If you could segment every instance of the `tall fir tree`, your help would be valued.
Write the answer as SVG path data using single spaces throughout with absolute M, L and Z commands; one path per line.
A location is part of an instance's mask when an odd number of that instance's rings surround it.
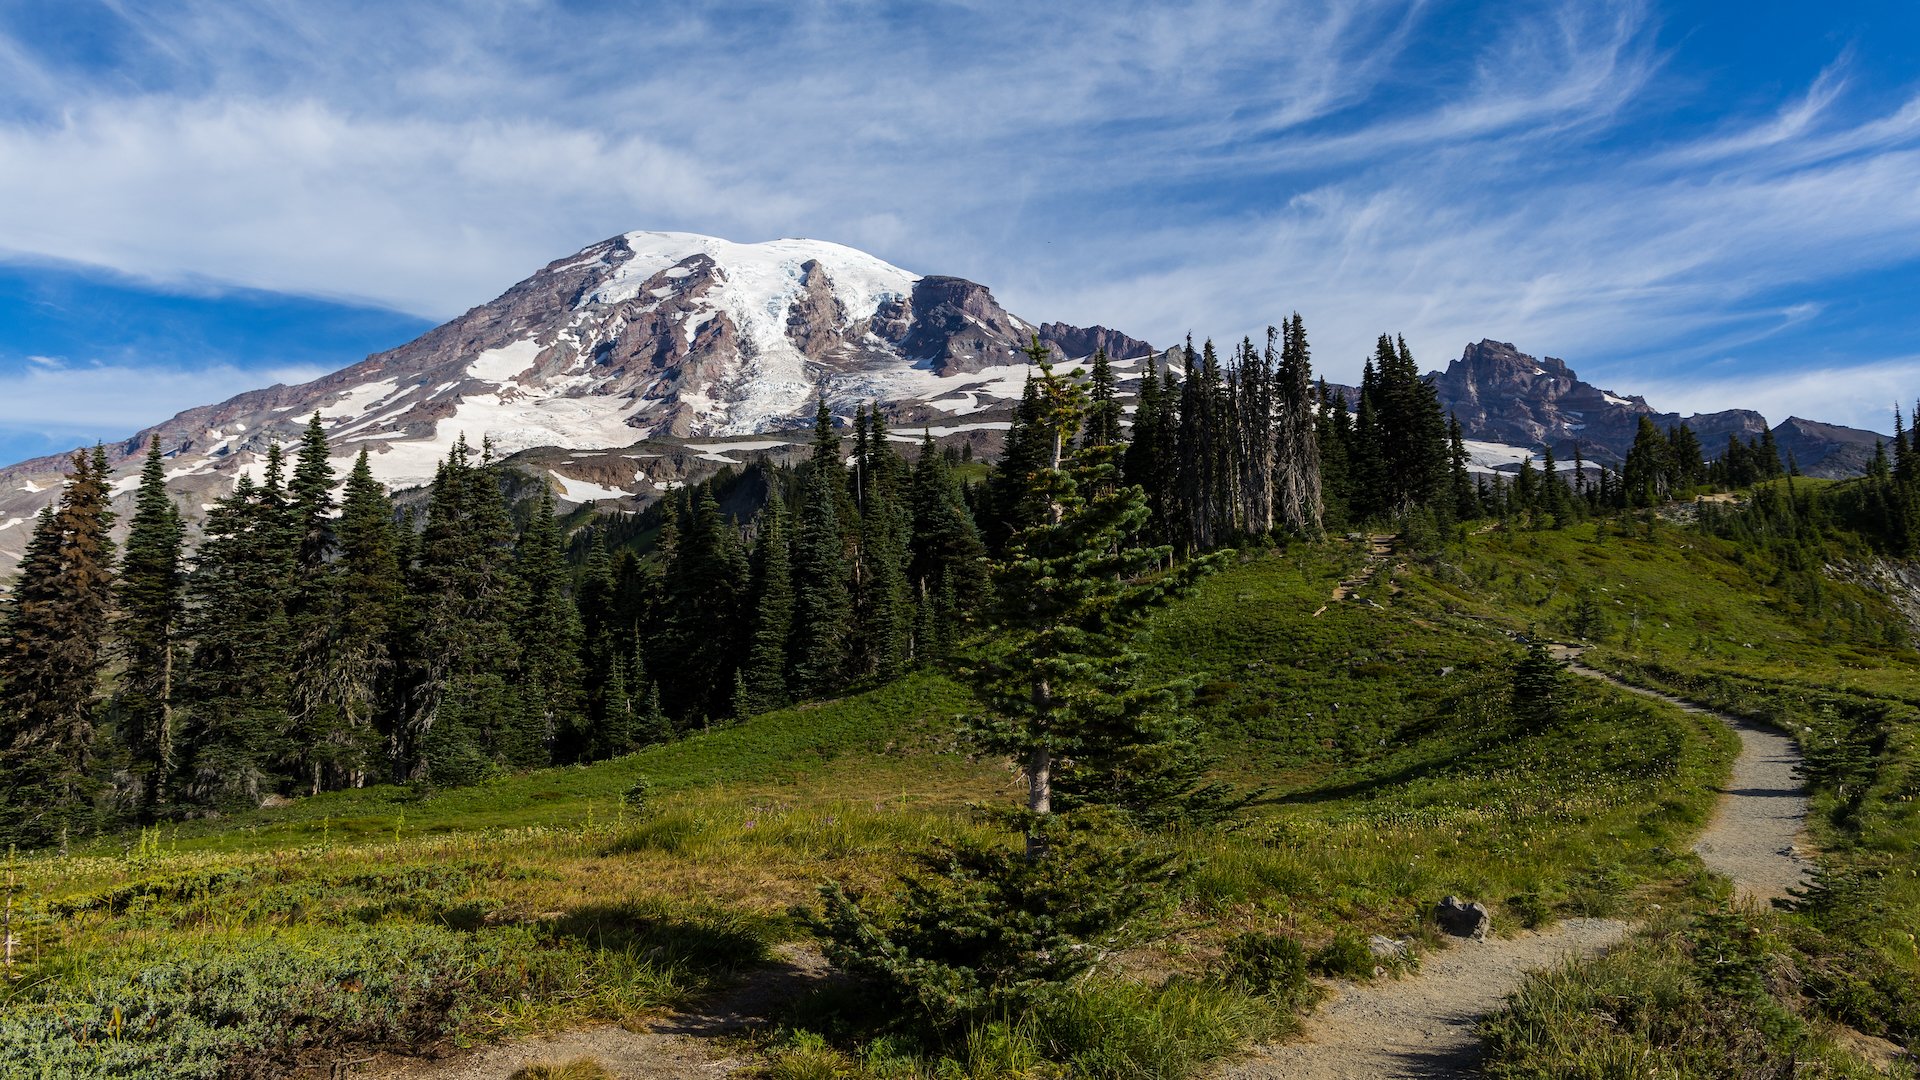
M 184 671 L 186 644 L 182 637 L 185 581 L 185 522 L 167 490 L 164 459 L 158 434 L 152 437 L 142 471 L 116 589 L 119 616 L 114 626 L 122 668 L 113 706 L 119 740 L 126 750 L 129 768 L 138 785 L 138 818 L 145 823 L 159 816 L 173 763 L 176 664 Z
M 340 516 L 335 528 L 339 554 L 328 570 L 331 627 L 326 657 L 327 702 L 335 712 L 326 762 L 339 786 L 362 787 L 376 768 L 379 746 L 395 732 L 401 708 L 396 700 L 398 659 L 395 652 L 404 594 L 404 545 L 391 500 L 372 473 L 367 451 L 360 450 L 343 489 Z
M 794 595 L 786 514 L 781 498 L 770 497 L 760 516 L 750 561 L 751 582 L 750 591 L 754 605 L 750 644 L 741 676 L 744 692 L 734 711 L 741 717 L 756 715 L 788 704 L 788 648 L 794 617 Z
M 889 679 L 901 673 L 910 661 L 913 613 L 907 579 L 912 520 L 904 488 L 904 465 L 892 448 L 878 405 L 856 420 L 864 434 L 855 460 L 864 478 L 865 495 L 859 509 L 853 597 L 855 623 L 854 668 L 861 675 Z
M 514 571 L 525 591 L 513 632 L 519 652 L 519 702 L 524 717 L 516 743 L 507 749 L 508 763 L 522 767 L 580 761 L 589 754 L 590 735 L 587 729 L 581 656 L 584 634 L 575 602 L 569 592 L 571 574 L 550 486 L 544 485 L 514 550 Z
M 923 659 L 938 656 L 951 642 L 961 639 L 986 590 L 986 550 L 945 455 L 938 451 L 930 435 L 925 435 L 913 471 L 911 496 L 912 532 L 908 573 L 916 612 L 915 657 Z
M 454 785 L 479 780 L 499 768 L 507 746 L 525 743 L 524 733 L 510 730 L 525 719 L 516 695 L 517 651 L 511 631 L 523 602 L 523 589 L 511 567 L 514 531 L 503 500 L 497 466 L 485 444 L 477 464 L 464 438 L 459 438 L 441 464 L 429 492 L 427 518 L 419 540 L 419 554 L 409 585 L 409 665 L 405 719 L 396 740 L 400 776 L 412 780 Z
M 1019 761 L 1027 780 L 1028 848 L 1030 858 L 1043 855 L 1057 770 L 1076 754 L 1139 741 L 1153 712 L 1171 703 L 1167 688 L 1139 686 L 1129 639 L 1150 612 L 1216 564 L 1212 556 L 1190 560 L 1173 572 L 1154 575 L 1168 553 L 1135 544 L 1149 517 L 1144 493 L 1137 487 L 1102 482 L 1115 467 L 1110 455 L 1090 454 L 1070 464 L 1057 452 L 1034 478 L 1029 500 L 1043 507 L 1038 523 L 1016 534 L 1008 558 L 995 566 L 993 616 L 998 631 L 971 658 L 964 672 L 984 707 L 971 729 L 981 747 Z M 1044 414 L 1054 446 L 1067 445 L 1079 416 L 1072 390 L 1039 355 L 1041 398 L 1058 403 Z
M 1277 443 L 1276 515 L 1280 526 L 1307 536 L 1318 536 L 1324 528 L 1325 506 L 1321 433 L 1317 417 L 1310 349 L 1302 317 L 1296 311 L 1285 324 L 1276 376 L 1274 439 Z
M 284 486 L 284 464 L 278 445 L 269 446 L 262 481 L 256 485 L 248 475 L 209 512 L 189 583 L 189 627 L 194 643 L 188 686 L 190 705 L 177 743 L 176 798 L 205 807 L 235 808 L 253 805 L 280 787 L 277 778 L 293 756 L 289 740 L 289 711 L 297 644 L 288 612 L 297 588 L 299 527 Z
M 0 641 L 0 777 L 0 828 L 8 842 L 40 846 L 92 826 L 96 778 L 95 696 L 105 663 L 113 578 L 112 513 L 109 508 L 109 469 L 103 449 L 78 453 L 56 507 L 39 518 L 22 563 Z
M 287 602 L 287 621 L 293 644 L 287 747 L 293 770 L 306 779 L 307 792 L 316 794 L 328 785 L 329 773 L 339 773 L 348 741 L 343 736 L 337 690 L 331 678 L 335 591 L 329 564 L 335 551 L 333 473 L 325 430 L 318 413 L 313 414 L 304 430 L 287 488 L 288 512 L 296 546 L 294 578 Z
M 849 568 L 841 512 L 847 477 L 840 460 L 840 440 L 832 426 L 831 415 L 823 397 L 817 409 L 813 453 L 808 467 L 793 551 L 794 599 L 793 640 L 790 647 L 795 691 L 810 697 L 832 693 L 845 685 L 852 611 Z

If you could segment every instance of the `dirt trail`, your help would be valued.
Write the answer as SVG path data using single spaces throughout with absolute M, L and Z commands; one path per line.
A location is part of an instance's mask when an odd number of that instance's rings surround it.
M 1577 662 L 1577 651 L 1556 649 L 1556 654 L 1570 661 L 1569 670 L 1640 695 L 1661 700 L 1689 712 L 1715 716 L 1736 729 L 1742 746 L 1710 823 L 1693 845 L 1707 867 L 1732 880 L 1738 899 L 1762 903 L 1789 896 L 1789 889 L 1804 885 L 1813 867 L 1809 854 L 1814 849 L 1805 829 L 1809 801 L 1796 771 L 1802 757 L 1790 736 L 1741 719 L 1701 709 L 1679 698 L 1634 686 Z
M 1372 582 L 1390 562 L 1394 553 L 1393 536 L 1376 534 L 1366 537 L 1368 551 L 1367 558 L 1359 573 L 1338 583 L 1331 593 L 1330 604 L 1344 601 L 1359 589 Z M 1329 605 L 1323 605 L 1312 614 L 1317 617 L 1326 611 Z
M 1624 938 L 1632 924 L 1616 920 L 1572 919 L 1539 933 L 1482 942 L 1466 942 L 1424 959 L 1417 977 L 1340 989 L 1339 995 L 1308 1018 L 1303 1041 L 1266 1048 L 1216 1074 L 1227 1080 L 1375 1080 L 1379 1078 L 1451 1078 L 1472 1076 L 1481 1048 L 1474 1031 L 1474 1021 L 1498 1008 L 1529 974 L 1569 957 L 1591 956 Z M 1742 745 L 1712 820 L 1694 846 L 1709 867 L 1733 880 L 1738 897 L 1759 901 L 1786 895 L 1787 888 L 1802 881 L 1810 865 L 1801 848 L 1807 801 L 1793 770 L 1800 757 L 1789 738 L 1730 717 L 1719 717 L 1739 731 Z M 1633 687 L 1576 663 L 1570 670 L 1696 712 L 1707 712 L 1677 699 Z M 1577 650 L 1557 649 L 1563 660 L 1577 658 Z

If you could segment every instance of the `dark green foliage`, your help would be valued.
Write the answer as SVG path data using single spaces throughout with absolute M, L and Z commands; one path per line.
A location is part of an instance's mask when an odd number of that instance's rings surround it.
M 511 631 L 524 603 L 524 589 L 512 571 L 513 532 L 490 450 L 476 464 L 464 440 L 459 440 L 439 468 L 430 493 L 428 515 L 408 590 L 410 615 L 408 690 L 404 724 L 396 734 L 400 776 L 442 784 L 469 783 L 494 771 L 510 745 L 525 743 L 524 733 L 510 728 L 526 720 L 516 696 L 517 652 Z
M 335 526 L 338 555 L 327 571 L 331 592 L 324 678 L 326 693 L 322 699 L 332 711 L 321 753 L 314 754 L 327 786 L 360 786 L 380 759 L 380 740 L 394 729 L 397 709 L 392 699 L 399 667 L 394 653 L 395 636 L 402 621 L 401 604 L 404 594 L 402 539 L 396 528 L 392 503 L 372 476 L 366 450 L 361 450 L 345 484 L 340 517 Z
M 928 436 L 923 438 L 920 453 L 913 470 L 909 500 L 912 517 L 908 569 L 909 597 L 916 609 L 915 656 L 922 659 L 940 655 L 948 644 L 965 636 L 965 630 L 986 589 L 986 550 L 946 458 Z
M 270 447 L 261 484 L 244 474 L 234 492 L 210 510 L 188 588 L 188 627 L 195 644 L 188 676 L 186 717 L 179 733 L 173 781 L 180 801 L 205 807 L 256 806 L 262 797 L 277 790 L 276 773 L 296 752 L 290 741 L 290 710 L 298 646 L 289 610 L 299 590 L 298 555 L 299 523 L 284 487 L 282 459 L 277 445 Z
M 1029 1008 L 1059 993 L 1065 982 L 1088 972 L 1140 932 L 1141 918 L 1165 903 L 1171 860 L 1088 830 L 1045 824 L 1048 857 L 1034 860 L 1011 848 L 967 842 L 943 844 L 915 857 L 916 870 L 906 878 L 897 917 L 878 921 L 835 884 L 822 889 L 826 909 L 817 924 L 834 964 L 868 980 L 937 1031 L 954 1032 L 971 1022 Z
M 1312 991 L 1307 977 L 1309 963 L 1307 953 L 1299 941 L 1285 934 L 1251 932 L 1238 935 L 1228 941 L 1224 950 L 1219 976 L 1221 980 L 1247 993 L 1272 999 L 1283 1008 L 1289 1008 L 1305 1000 Z
M 1007 558 L 995 566 L 993 622 L 997 632 L 968 657 L 964 673 L 984 708 L 971 724 L 971 735 L 983 749 L 1018 760 L 1028 775 L 1028 810 L 1037 816 L 1050 813 L 1057 763 L 1083 754 L 1122 755 L 1170 731 L 1158 717 L 1178 704 L 1175 686 L 1139 686 L 1131 637 L 1148 615 L 1219 564 L 1212 558 L 1193 559 L 1171 572 L 1155 573 L 1169 558 L 1167 549 L 1133 546 L 1149 515 L 1142 490 L 1119 485 L 1111 451 L 1082 451 L 1069 465 L 1037 469 L 1021 502 L 1035 506 L 1036 521 L 1011 537 Z M 1037 414 L 1036 443 L 1067 446 L 1079 417 L 1070 390 L 1036 350 L 1035 361 L 1043 372 L 1032 398 L 1054 404 Z
M 666 567 L 666 586 L 660 631 L 655 637 L 659 666 L 675 675 L 662 689 L 668 712 L 683 723 L 696 725 L 732 715 L 732 690 L 744 638 L 748 565 L 734 526 L 722 513 L 710 487 L 702 489 L 684 517 L 675 549 Z
M 184 672 L 187 649 L 182 637 L 184 608 L 184 522 L 166 487 L 164 458 L 157 435 L 153 437 L 143 469 L 116 591 L 119 613 L 115 628 L 123 665 L 113 706 L 119 739 L 138 784 L 139 818 L 145 822 L 157 816 L 172 766 L 173 754 L 176 665 Z
M 825 400 L 820 401 L 816 422 L 814 452 L 806 476 L 801 511 L 793 549 L 794 599 L 793 641 L 790 650 L 795 690 L 810 697 L 834 692 L 845 684 L 852 606 L 849 584 L 850 574 L 840 505 L 847 500 L 845 472 L 840 462 L 840 439 L 834 434 Z
M 108 618 L 112 595 L 113 546 L 108 534 L 114 517 L 108 507 L 108 469 L 103 451 L 78 452 L 57 505 L 37 519 L 0 635 L 0 840 L 41 845 L 92 825 L 92 800 L 98 785 L 93 773 L 96 750 L 94 700 L 106 656 Z
M 1525 653 L 1516 663 L 1513 670 L 1510 701 L 1515 718 L 1528 730 L 1539 731 L 1558 719 L 1561 700 L 1564 663 L 1553 656 L 1543 642 L 1535 641 L 1529 644 Z
M 905 465 L 892 448 L 878 408 L 857 414 L 856 426 L 862 433 L 854 463 L 859 482 L 856 501 L 857 519 L 852 597 L 854 626 L 850 662 L 854 678 L 892 678 L 904 671 L 912 658 L 913 607 L 907 577 L 913 515 L 907 501 Z
M 581 666 L 583 631 L 575 604 L 568 591 L 571 574 L 565 561 L 563 542 L 550 488 L 544 486 L 515 548 L 514 571 L 526 593 L 514 630 L 520 670 L 520 705 L 524 713 L 519 740 L 507 749 L 506 763 L 526 767 L 581 759 L 588 751 L 591 736 L 587 730 Z
M 776 498 L 762 510 L 750 562 L 752 595 L 755 599 L 749 650 L 740 676 L 742 694 L 734 709 L 735 716 L 746 717 L 780 707 L 789 701 L 787 649 L 792 630 L 794 598 L 785 510 Z
M 1352 979 L 1370 978 L 1381 962 L 1373 954 L 1367 940 L 1352 930 L 1342 929 L 1313 953 L 1308 966 L 1315 972 L 1322 975 Z

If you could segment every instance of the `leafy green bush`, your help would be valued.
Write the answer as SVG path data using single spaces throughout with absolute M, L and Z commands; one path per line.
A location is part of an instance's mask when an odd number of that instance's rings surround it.
M 1296 939 L 1285 935 L 1261 932 L 1250 932 L 1236 936 L 1227 943 L 1223 956 L 1222 981 L 1251 994 L 1270 998 L 1290 1006 L 1304 999 L 1310 989 L 1307 977 L 1308 957 L 1304 948 Z
M 1062 819 L 1038 821 L 1047 854 L 1033 859 L 1006 846 L 975 841 L 945 842 L 915 857 L 917 868 L 906 876 L 898 913 L 883 922 L 834 884 L 822 888 L 825 911 L 815 924 L 835 965 L 869 981 L 936 1031 L 950 1031 L 984 1018 L 1030 1008 L 1075 977 L 1087 973 L 1136 935 L 1146 914 L 1165 902 L 1171 860 L 1093 829 L 1069 827 Z
M 1313 954 L 1311 964 L 1312 970 L 1323 975 L 1361 979 L 1371 977 L 1379 963 L 1366 940 L 1353 931 L 1343 929 Z

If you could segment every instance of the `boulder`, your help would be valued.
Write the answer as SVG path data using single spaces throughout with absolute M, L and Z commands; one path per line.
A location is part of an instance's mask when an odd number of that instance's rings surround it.
M 1478 902 L 1465 903 L 1454 896 L 1447 896 L 1435 908 L 1435 918 L 1441 928 L 1450 935 L 1478 940 L 1485 938 L 1490 930 L 1491 917 L 1487 908 Z

